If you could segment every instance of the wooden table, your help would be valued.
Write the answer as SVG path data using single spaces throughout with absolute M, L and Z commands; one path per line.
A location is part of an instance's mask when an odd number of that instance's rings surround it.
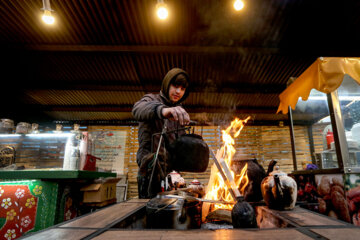
M 129 240 L 133 239 L 160 240 L 187 239 L 202 240 L 225 239 L 289 239 L 293 240 L 314 239 L 335 239 L 358 240 L 360 235 L 360 228 L 347 223 L 330 218 L 298 207 L 291 211 L 277 211 L 271 210 L 280 217 L 285 219 L 294 227 L 286 228 L 246 229 L 230 229 L 208 230 L 199 229 L 193 230 L 174 230 L 168 229 L 164 230 L 152 229 L 127 229 L 111 228 L 135 212 L 145 207 L 148 200 L 144 199 L 131 199 L 131 200 L 113 205 L 108 207 L 41 231 L 28 236 L 24 239 L 46 240 L 51 239 L 94 239 L 101 240 L 124 239 Z

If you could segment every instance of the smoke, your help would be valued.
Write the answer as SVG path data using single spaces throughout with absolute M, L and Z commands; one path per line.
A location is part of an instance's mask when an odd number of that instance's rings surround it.
M 197 120 L 200 125 L 205 125 L 209 122 L 209 118 L 207 113 L 205 112 L 201 113 L 198 113 L 194 114 L 194 118 Z
M 269 29 L 274 29 L 269 20 L 274 17 L 278 8 L 275 3 L 270 3 L 267 1 L 256 2 L 258 1 L 247 1 L 246 6 L 242 11 L 238 12 L 234 11 L 232 4 L 232 1 L 217 1 L 205 4 L 201 4 L 194 6 L 197 9 L 201 23 L 201 28 L 194 37 L 196 37 L 198 41 L 210 41 L 208 42 L 215 45 L 230 46 L 236 46 L 247 44 L 262 46 L 269 42 L 273 36 L 268 36 Z M 277 34 L 276 31 L 272 30 L 272 34 Z

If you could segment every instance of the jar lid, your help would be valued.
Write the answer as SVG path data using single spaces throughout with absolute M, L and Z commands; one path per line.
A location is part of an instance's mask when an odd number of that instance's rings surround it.
M 175 171 L 173 171 L 169 174 L 172 175 L 181 175 Z
M 10 119 L 1 119 L 2 122 L 14 123 L 14 121 Z
M 29 127 L 32 125 L 30 123 L 24 122 L 20 122 L 16 125 L 20 126 L 24 126 Z
M 190 184 L 195 185 L 201 185 L 201 183 L 196 179 L 194 179 L 194 180 L 190 182 Z

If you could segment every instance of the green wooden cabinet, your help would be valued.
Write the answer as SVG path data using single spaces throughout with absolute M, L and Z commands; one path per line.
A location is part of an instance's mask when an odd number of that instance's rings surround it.
M 88 183 L 93 179 L 104 177 L 115 177 L 116 173 L 108 173 L 85 171 L 69 171 L 57 170 L 53 171 L 39 170 L 28 170 L 24 171 L 0 171 L 0 238 L 11 239 L 15 239 L 28 233 L 38 231 L 78 216 L 80 203 L 82 198 L 82 194 L 79 190 L 82 185 Z

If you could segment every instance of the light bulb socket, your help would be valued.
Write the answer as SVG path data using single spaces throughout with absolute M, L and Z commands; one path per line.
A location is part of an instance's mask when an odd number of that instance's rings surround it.
M 50 0 L 43 0 L 43 8 L 40 9 L 43 11 L 48 11 L 52 12 L 55 11 L 51 9 Z
M 54 12 L 54 10 L 52 9 L 41 8 L 40 10 L 45 11 Z
M 156 8 L 159 9 L 161 7 L 162 7 L 166 8 L 166 4 L 163 2 L 159 2 L 156 4 Z

